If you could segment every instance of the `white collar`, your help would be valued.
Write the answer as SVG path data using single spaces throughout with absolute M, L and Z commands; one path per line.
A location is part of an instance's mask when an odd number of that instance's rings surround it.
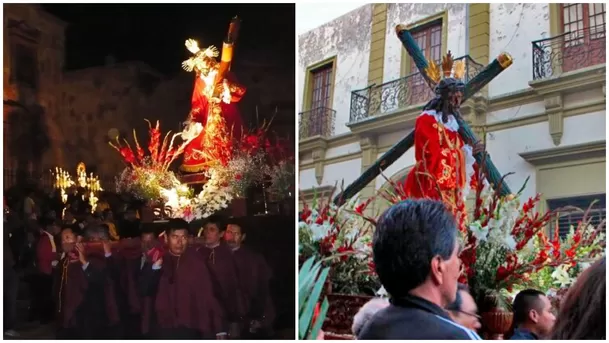
M 420 115 L 430 115 L 434 117 L 438 123 L 442 124 L 444 127 L 450 131 L 457 132 L 459 128 L 459 126 L 454 116 L 451 114 L 448 115 L 448 119 L 446 123 L 445 124 L 442 120 L 442 112 L 437 112 L 434 110 L 426 110 Z

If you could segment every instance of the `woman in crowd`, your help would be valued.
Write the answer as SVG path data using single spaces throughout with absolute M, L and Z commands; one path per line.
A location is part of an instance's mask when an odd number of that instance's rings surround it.
M 582 273 L 567 294 L 561 304 L 559 314 L 553 330 L 552 340 L 604 340 L 606 337 L 606 302 L 606 258 L 603 257 Z

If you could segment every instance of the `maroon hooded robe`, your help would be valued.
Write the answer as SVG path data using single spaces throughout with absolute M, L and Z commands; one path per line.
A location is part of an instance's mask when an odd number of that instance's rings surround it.
M 227 331 L 227 325 L 224 314 L 215 296 L 209 271 L 199 253 L 194 248 L 187 248 L 185 252 L 180 256 L 173 255 L 168 252 L 164 255 L 161 269 L 157 270 L 150 269 L 146 271 L 149 276 L 143 276 L 149 283 L 148 295 L 154 296 L 154 310 L 160 337 L 169 339 L 174 338 L 215 338 L 216 334 Z
M 114 266 L 112 260 L 112 256 L 107 257 L 93 255 L 87 256 L 89 264 L 85 270 L 78 259 L 73 259 L 66 254 L 59 263 L 56 269 L 56 276 L 55 293 L 57 301 L 57 310 L 60 328 L 57 339 L 92 339 L 115 338 L 111 335 L 116 332 L 114 328 L 120 321 L 116 299 L 114 280 L 112 276 Z
M 244 304 L 239 300 L 241 299 L 236 265 L 231 250 L 225 243 L 221 242 L 218 246 L 211 248 L 202 245 L 198 250 L 206 264 L 210 272 L 216 296 L 227 316 L 227 320 L 231 323 L 237 323 L 245 314 Z
M 242 295 L 246 308 L 246 318 L 250 320 L 258 320 L 262 321 L 268 325 L 272 325 L 275 318 L 275 314 L 270 293 L 270 280 L 272 276 L 272 272 L 265 261 L 263 256 L 243 246 L 233 251 L 233 255 L 237 268 L 240 285 L 240 289 L 243 291 Z

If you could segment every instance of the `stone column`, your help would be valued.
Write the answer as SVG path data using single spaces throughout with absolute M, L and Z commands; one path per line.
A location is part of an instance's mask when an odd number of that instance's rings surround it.
M 368 85 L 376 84 L 379 85 L 383 83 L 384 53 L 385 47 L 387 20 L 387 4 L 379 4 L 372 4 L 372 11 L 371 40 L 368 74 Z

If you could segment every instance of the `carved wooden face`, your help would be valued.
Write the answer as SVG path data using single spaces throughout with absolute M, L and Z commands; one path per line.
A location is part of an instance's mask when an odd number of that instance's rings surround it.
M 463 92 L 462 92 L 458 90 L 454 92 L 453 91 L 449 100 L 453 109 L 458 110 L 460 107 L 461 103 L 463 99 Z

